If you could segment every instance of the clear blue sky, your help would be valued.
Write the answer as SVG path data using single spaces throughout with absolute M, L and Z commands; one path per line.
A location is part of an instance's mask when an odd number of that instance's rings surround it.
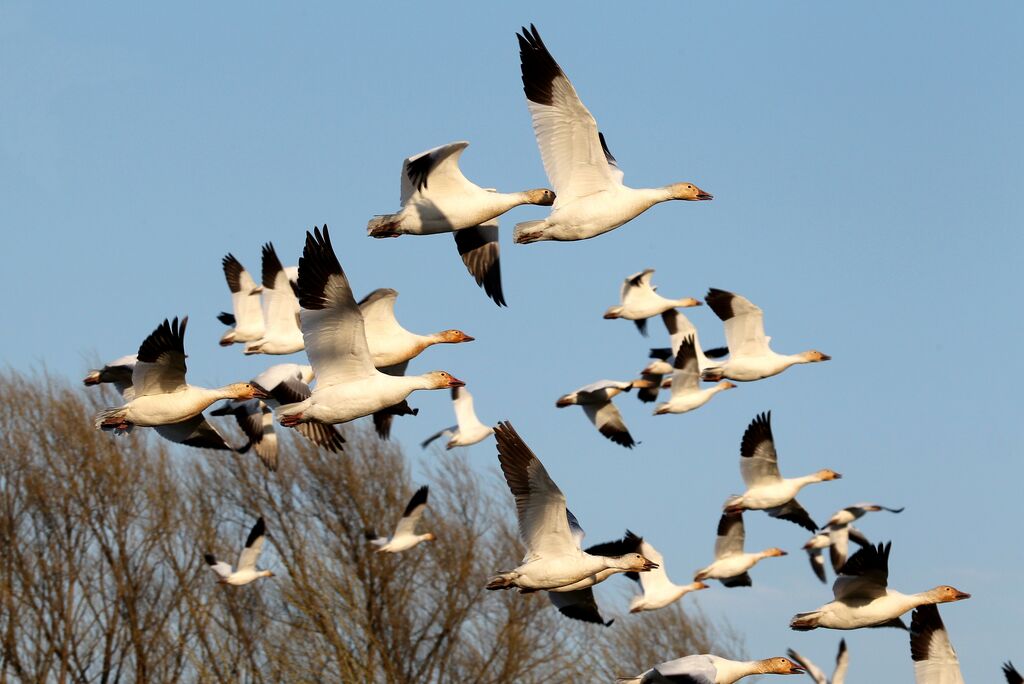
M 867 518 L 861 527 L 875 540 L 893 539 L 891 585 L 910 592 L 949 582 L 975 597 L 942 610 L 968 680 L 996 681 L 1001 660 L 1024 661 L 1024 601 L 1019 500 L 1024 473 L 1020 427 L 1022 200 L 1022 6 L 1017 3 L 541 3 L 317 3 L 269 8 L 247 3 L 66 5 L 6 1 L 0 7 L 0 216 L 6 246 L 0 280 L 8 295 L 0 358 L 16 368 L 41 367 L 77 381 L 91 361 L 130 354 L 163 317 L 189 313 L 190 378 L 210 386 L 252 376 L 273 360 L 216 347 L 221 328 L 213 316 L 230 303 L 218 262 L 228 250 L 258 271 L 259 245 L 273 239 L 284 260 L 296 263 L 305 229 L 326 221 L 357 294 L 384 286 L 399 290 L 399 317 L 413 331 L 465 328 L 477 342 L 425 352 L 416 369 L 445 368 L 471 384 L 482 420 L 512 419 L 561 486 L 594 542 L 635 529 L 664 550 L 671 575 L 681 581 L 709 560 L 720 503 L 741 488 L 737 465 L 739 437 L 754 413 L 771 408 L 784 476 L 832 466 L 844 479 L 808 489 L 800 500 L 820 521 L 844 505 L 868 499 L 908 508 L 902 515 Z M 515 30 L 533 21 L 599 122 L 632 186 L 690 180 L 716 195 L 712 203 L 662 205 L 613 233 L 582 243 L 511 245 L 511 224 L 543 216 L 542 208 L 517 208 L 502 222 L 506 311 L 492 305 L 465 274 L 449 236 L 373 241 L 364 235 L 368 217 L 396 209 L 401 158 L 451 140 L 470 140 L 462 169 L 480 185 L 517 190 L 546 184 L 521 89 Z M 691 415 L 654 417 L 631 396 L 618 401 L 640 446 L 631 453 L 600 438 L 577 409 L 555 410 L 558 395 L 602 377 L 628 378 L 643 366 L 649 345 L 628 322 L 601 320 L 625 275 L 652 266 L 663 294 L 701 297 L 710 285 L 744 293 L 766 311 L 768 333 L 779 351 L 823 350 L 835 360 L 738 388 Z M 788 618 L 827 601 L 831 592 L 812 577 L 800 547 L 808 535 L 794 525 L 748 514 L 749 547 L 782 546 L 793 554 L 755 568 L 753 590 L 711 589 L 697 599 L 712 616 L 723 616 L 745 635 L 751 656 L 781 654 L 788 645 L 829 664 L 841 633 L 791 633 Z M 891 629 L 849 633 L 854 681 L 907 681 L 912 677 L 906 636 Z M 396 435 L 419 460 L 417 441 L 452 420 L 446 394 L 414 395 L 420 417 L 398 421 Z M 722 342 L 721 326 L 707 308 L 689 311 L 707 343 Z M 623 612 L 622 579 L 597 590 L 613 614 Z M 482 471 L 496 472 L 493 442 L 470 450 Z

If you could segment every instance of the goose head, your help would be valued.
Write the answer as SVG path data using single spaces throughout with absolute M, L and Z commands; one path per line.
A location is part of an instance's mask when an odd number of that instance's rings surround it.
M 672 199 L 681 200 L 692 201 L 713 200 L 713 195 L 702 190 L 694 184 L 685 182 L 671 185 L 668 187 Z
M 823 469 L 816 472 L 815 476 L 822 482 L 834 480 L 842 478 L 842 475 L 830 469 Z
M 725 390 L 732 389 L 737 387 L 737 385 L 729 381 L 722 381 L 717 384 L 717 387 L 720 387 L 723 391 Z
M 435 537 L 434 533 L 428 532 L 423 535 L 423 541 L 431 541 L 431 542 L 436 540 L 436 535 Z
M 970 598 L 970 594 L 960 591 L 949 585 L 941 585 L 927 592 L 929 598 L 936 603 L 942 603 L 958 601 Z
M 702 306 L 704 304 L 701 300 L 690 297 L 680 299 L 676 301 L 676 306 L 683 308 L 689 308 Z
M 768 549 L 763 552 L 766 557 L 780 557 L 788 555 L 786 551 L 776 547 L 773 547 Z
M 260 573 L 262 577 L 275 577 L 275 573 L 271 571 L 267 570 L 265 570 Z
M 548 189 L 542 188 L 540 189 L 534 189 L 526 191 L 527 201 L 528 204 L 543 206 L 550 206 L 554 203 L 556 196 L 554 192 Z
M 711 588 L 709 585 L 701 581 L 696 581 L 691 584 L 691 590 L 695 591 L 707 589 Z
M 764 674 L 776 674 L 789 675 L 804 674 L 806 670 L 788 658 L 782 657 L 774 657 L 759 661 L 757 672 Z
M 429 384 L 429 389 L 444 389 L 465 386 L 465 382 L 459 380 L 445 371 L 433 371 L 422 376 L 427 379 Z
M 227 387 L 232 399 L 247 400 L 255 398 L 262 399 L 270 398 L 268 392 L 262 387 L 256 383 L 252 382 L 235 383 Z
M 651 561 L 639 553 L 629 553 L 620 556 L 608 557 L 609 567 L 635 572 L 643 572 L 658 568 L 658 564 Z
M 811 363 L 827 361 L 831 360 L 832 357 L 817 350 L 811 350 L 800 353 L 799 356 L 801 363 Z
M 476 339 L 459 330 L 455 329 L 448 329 L 437 334 L 440 343 L 460 343 L 473 341 Z

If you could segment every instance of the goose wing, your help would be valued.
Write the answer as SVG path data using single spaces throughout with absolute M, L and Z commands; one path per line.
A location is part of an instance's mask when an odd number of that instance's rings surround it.
M 473 397 L 465 386 L 452 388 L 451 393 L 454 411 L 459 429 L 462 430 L 468 427 L 482 424 L 475 413 Z
M 236 570 L 240 572 L 244 570 L 254 570 L 258 558 L 263 546 L 265 539 L 265 523 L 262 515 L 257 521 L 251 530 L 245 542 L 245 546 L 241 552 L 238 561 Z
M 201 413 L 187 420 L 172 424 L 154 426 L 154 430 L 162 437 L 169 441 L 191 447 L 229 451 L 233 450 L 226 442 L 224 438 L 216 429 Z
M 394 312 L 394 306 L 399 293 L 395 290 L 390 288 L 380 288 L 371 292 L 358 302 L 358 307 L 363 319 L 366 337 L 370 339 L 386 339 L 394 336 L 408 333 L 398 322 Z
M 627 448 L 633 448 L 635 442 L 625 424 L 621 414 L 616 406 L 610 400 L 602 403 L 587 403 L 582 406 L 585 413 L 601 434 L 613 442 Z
M 424 485 L 417 490 L 410 499 L 401 518 L 397 524 L 394 531 L 393 538 L 397 538 L 403 536 L 411 536 L 416 534 L 416 527 L 426 508 L 429 490 L 428 486 Z
M 764 510 L 772 517 L 789 521 L 799 525 L 805 529 L 812 532 L 816 531 L 818 528 L 815 522 L 808 513 L 795 498 L 782 505 Z
M 570 529 L 566 508 L 565 496 L 549 476 L 543 465 L 518 434 L 509 422 L 501 422 L 495 429 L 499 460 L 504 476 L 516 503 L 520 536 L 527 547 L 527 558 L 549 555 L 557 556 L 578 551 L 579 546 Z
M 913 613 L 910 630 L 910 645 L 916 684 L 963 684 L 964 680 L 960 670 L 958 658 L 947 633 L 937 607 L 933 603 L 916 608 Z
M 694 336 L 688 336 L 680 342 L 676 352 L 671 390 L 673 396 L 699 391 L 699 384 L 700 374 Z
M 717 680 L 718 670 L 711 658 L 706 655 L 692 655 L 657 665 L 653 669 L 654 673 L 660 675 L 661 679 L 653 678 L 644 681 L 653 682 L 670 682 L 674 684 L 715 684 Z
M 319 228 L 307 233 L 303 255 L 300 259 L 298 286 L 302 328 L 306 352 L 315 372 L 319 388 L 370 377 L 377 373 L 367 345 L 363 318 L 353 296 L 350 285 L 331 245 L 328 229 L 325 224 L 322 233 Z
M 184 335 L 188 320 L 187 316 L 180 321 L 175 317 L 171 323 L 166 319 L 143 341 L 138 350 L 137 361 L 132 373 L 132 383 L 136 397 L 171 393 L 186 389 L 186 368 L 184 346 Z
M 844 684 L 846 675 L 849 665 L 849 654 L 845 639 L 841 639 L 836 658 L 836 663 L 831 682 L 831 684 Z
M 548 51 L 535 27 L 531 25 L 529 30 L 524 28 L 517 36 L 520 49 L 522 78 L 535 133 L 546 173 L 556 194 L 555 207 L 617 185 L 621 173 L 613 173 L 601 144 L 595 119 L 582 103 L 570 81 Z
M 706 295 L 705 300 L 709 307 L 723 321 L 726 339 L 730 355 L 758 356 L 769 352 L 769 341 L 764 332 L 763 311 L 747 299 L 737 294 L 711 287 Z
M 263 315 L 261 307 L 261 298 L 253 278 L 233 254 L 229 253 L 222 260 L 222 268 L 231 294 L 232 304 L 232 309 L 235 319 L 234 325 L 239 328 L 259 328 L 263 326 Z
M 205 554 L 204 559 L 207 565 L 221 578 L 228 578 L 232 573 L 232 569 L 230 565 L 222 561 L 218 562 L 212 554 Z
M 565 592 L 547 592 L 549 599 L 562 615 L 575 620 L 608 626 L 612 624 L 614 620 L 605 621 L 602 617 L 591 587 Z
M 452 232 L 460 256 L 469 273 L 473 276 L 478 286 L 482 287 L 486 295 L 492 299 L 498 306 L 506 306 L 502 286 L 498 219 L 494 218 L 486 223 Z
M 1002 667 L 1004 675 L 1008 684 L 1024 684 L 1024 678 L 1015 668 L 1011 661 L 1007 661 Z
M 624 172 L 619 168 L 616 160 L 610 151 L 603 133 L 599 131 L 598 134 L 599 140 L 607 162 L 610 168 L 610 173 L 614 181 L 619 184 L 623 184 Z
M 716 560 L 743 553 L 745 534 L 742 512 L 723 513 L 718 523 L 716 540 L 714 550 Z
M 620 292 L 620 303 L 625 305 L 628 299 L 635 297 L 642 293 L 653 293 L 654 289 L 650 283 L 652 277 L 655 270 L 649 268 L 639 272 L 628 276 L 623 282 Z
M 650 571 L 639 573 L 626 573 L 629 578 L 639 582 L 644 594 L 661 592 L 673 585 L 669 579 L 662 555 L 651 545 L 646 540 L 642 540 L 638 552 L 658 566 Z
M 839 571 L 839 575 L 833 585 L 834 599 L 848 603 L 859 600 L 871 600 L 887 594 L 888 560 L 891 548 L 891 543 L 864 546 L 851 556 Z
M 263 314 L 267 331 L 264 335 L 270 337 L 271 331 L 275 334 L 285 334 L 299 327 L 298 316 L 299 304 L 291 283 L 272 243 L 263 244 L 262 253 Z
M 824 672 L 810 660 L 792 649 L 787 649 L 787 656 L 803 668 L 810 677 L 818 684 L 829 684 L 826 676 Z
M 771 411 L 756 415 L 745 431 L 741 441 L 741 451 L 740 468 L 742 477 L 748 489 L 758 486 L 778 482 L 781 478 L 778 466 L 778 458 L 771 428 Z
M 400 202 L 403 206 L 414 198 L 428 199 L 432 196 L 445 195 L 454 196 L 477 187 L 465 178 L 458 165 L 459 158 L 469 143 L 465 141 L 457 141 L 431 149 L 403 160 L 401 179 L 401 195 Z
M 821 549 L 811 548 L 807 550 L 809 560 L 812 570 L 822 583 L 827 583 L 827 580 L 823 553 Z

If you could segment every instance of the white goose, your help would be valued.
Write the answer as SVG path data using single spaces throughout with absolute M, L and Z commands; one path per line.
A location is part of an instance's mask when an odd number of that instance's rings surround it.
M 244 353 L 248 355 L 255 354 L 285 355 L 301 351 L 304 347 L 303 336 L 299 326 L 299 305 L 288 270 L 283 267 L 272 244 L 268 242 L 262 247 L 262 298 L 265 329 L 262 336 L 246 345 Z
M 378 536 L 371 528 L 365 531 L 365 538 L 376 547 L 376 552 L 396 553 L 410 549 L 424 541 L 434 541 L 437 537 L 432 533 L 416 534 L 416 527 L 427 506 L 428 492 L 428 486 L 421 487 L 413 494 L 406 507 L 390 538 Z
M 674 584 L 668 577 L 662 555 L 644 539 L 639 549 L 641 554 L 655 563 L 658 567 L 642 574 L 636 573 L 627 573 L 627 577 L 638 582 L 643 592 L 633 597 L 629 606 L 629 612 L 633 613 L 656 610 L 667 606 L 680 599 L 688 593 L 709 588 L 703 581 L 697 581 L 684 585 Z
M 637 552 L 614 557 L 587 554 L 581 549 L 580 536 L 571 532 L 564 494 L 550 478 L 545 468 L 508 422 L 501 422 L 495 429 L 501 468 L 516 502 L 520 536 L 527 548 L 522 564 L 513 570 L 499 573 L 488 582 L 487 588 L 492 590 L 516 587 L 528 591 L 541 589 L 549 590 L 574 584 L 611 568 L 627 571 L 647 571 L 657 566 Z
M 802 631 L 824 628 L 847 630 L 868 627 L 897 626 L 904 627 L 898 617 L 913 609 L 925 605 L 970 599 L 970 595 L 947 585 L 940 586 L 928 591 L 907 595 L 887 589 L 888 569 L 888 560 L 891 548 L 890 543 L 864 547 L 859 550 L 847 561 L 833 585 L 834 600 L 816 610 L 795 615 L 789 624 L 792 629 Z
M 222 399 L 241 399 L 264 398 L 268 395 L 263 389 L 251 383 L 237 383 L 214 389 L 191 386 L 186 383 L 186 369 L 184 347 L 184 335 L 188 320 L 186 316 L 179 324 L 177 317 L 172 323 L 165 319 L 140 345 L 132 375 L 133 398 L 120 407 L 106 409 L 98 413 L 94 421 L 96 429 L 112 430 L 117 434 L 131 432 L 134 427 L 170 426 L 176 423 L 181 431 L 194 425 L 185 422 L 200 415 L 208 406 Z
M 367 344 L 374 366 L 381 371 L 404 363 L 419 355 L 427 347 L 437 344 L 454 344 L 474 341 L 474 338 L 457 329 L 450 329 L 427 335 L 413 334 L 400 325 L 394 313 L 394 306 L 399 292 L 389 288 L 381 288 L 373 291 L 359 301 L 358 306 L 363 319 Z
M 777 375 L 793 365 L 828 361 L 832 357 L 815 350 L 811 350 L 791 355 L 779 355 L 768 346 L 772 338 L 765 336 L 763 311 L 747 299 L 739 295 L 719 289 L 711 288 L 705 298 L 706 303 L 723 322 L 730 357 L 725 363 L 707 368 L 702 375 L 705 380 L 716 381 L 725 378 L 738 381 L 753 381 Z
M 910 643 L 911 655 L 914 666 L 915 684 L 964 684 L 957 655 L 951 643 L 937 606 L 930 604 L 918 607 L 913 611 L 910 632 Z
M 826 522 L 825 527 L 847 525 L 860 518 L 869 512 L 885 511 L 896 514 L 901 513 L 905 508 L 891 508 L 871 503 L 859 503 L 847 507 L 838 511 Z
M 798 492 L 807 485 L 841 478 L 840 474 L 828 469 L 823 469 L 806 476 L 795 478 L 781 478 L 778 466 L 778 458 L 770 425 L 771 412 L 757 415 L 747 428 L 741 442 L 740 472 L 748 490 L 743 495 L 729 497 L 724 505 L 724 511 L 733 512 L 745 510 L 766 510 L 770 516 L 793 522 L 814 533 L 818 528 L 807 512 L 795 499 Z
M 673 310 L 677 307 L 694 307 L 703 305 L 701 301 L 693 298 L 669 299 L 657 294 L 656 287 L 651 286 L 651 278 L 655 269 L 645 269 L 644 271 L 631 275 L 624 280 L 620 294 L 620 304 L 609 308 L 604 315 L 604 319 L 616 319 L 620 318 L 633 321 L 641 334 L 647 336 L 647 319 Z
M 222 434 L 201 413 L 179 423 L 153 426 L 154 430 L 163 438 L 171 442 L 198 448 L 243 452 L 248 448 L 235 449 L 229 445 Z M 132 375 L 137 362 L 137 355 L 128 355 L 110 362 L 100 369 L 91 370 L 82 382 L 87 386 L 111 383 L 126 402 L 135 398 Z
M 254 341 L 262 337 L 264 333 L 264 321 L 260 296 L 261 288 L 257 287 L 252 277 L 231 253 L 222 258 L 223 271 L 231 294 L 232 304 L 232 313 L 222 312 L 217 319 L 224 324 L 232 327 L 223 335 L 219 342 L 220 346 L 230 346 L 231 344 Z
M 786 556 L 786 552 L 776 547 L 770 548 L 760 552 L 748 553 L 743 551 L 745 535 L 742 513 L 724 513 L 719 520 L 714 551 L 716 561 L 695 573 L 694 580 L 717 579 L 726 587 L 752 586 L 752 581 L 748 573 L 751 568 L 764 558 Z
M 800 665 L 817 684 L 844 684 L 846 675 L 849 665 L 849 655 L 845 640 L 843 638 L 839 644 L 834 671 L 831 680 L 827 678 L 824 672 L 811 661 L 792 649 L 787 650 L 788 657 Z
M 468 446 L 482 441 L 493 434 L 493 427 L 485 425 L 479 420 L 474 411 L 473 398 L 466 387 L 457 387 L 452 389 L 452 400 L 457 424 L 435 433 L 421 443 L 421 447 L 425 448 L 435 440 L 448 434 L 450 438 L 446 445 L 446 449 Z
M 676 350 L 674 362 L 674 371 L 672 377 L 670 401 L 656 405 L 654 415 L 685 413 L 697 409 L 711 400 L 716 394 L 737 387 L 732 382 L 722 381 L 709 388 L 701 388 L 698 359 L 694 337 L 690 336 L 682 340 Z
M 595 119 L 582 103 L 570 81 L 548 51 L 533 25 L 517 35 L 520 49 L 522 78 L 535 133 L 546 173 L 556 194 L 552 212 L 547 219 L 516 224 L 514 235 L 515 243 L 527 243 L 543 240 L 579 240 L 591 238 L 619 227 L 658 203 L 670 200 L 712 200 L 712 196 L 691 183 L 679 183 L 655 189 L 633 189 L 622 184 L 623 175 L 599 132 Z
M 602 435 L 615 443 L 631 449 L 636 443 L 630 434 L 617 407 L 612 402 L 612 398 L 622 392 L 627 392 L 642 381 L 623 381 L 601 380 L 578 389 L 559 398 L 555 406 L 560 408 L 575 405 L 581 406 L 589 419 Z
M 262 577 L 274 577 L 274 573 L 268 570 L 256 570 L 256 564 L 265 540 L 265 524 L 262 515 L 251 530 L 246 540 L 244 548 L 239 556 L 236 568 L 232 571 L 231 565 L 222 561 L 218 562 L 213 554 L 205 553 L 204 560 L 219 577 L 218 583 L 239 586 L 248 584 Z
M 322 232 L 319 228 L 307 233 L 304 251 L 299 263 L 299 284 L 301 319 L 306 351 L 318 382 L 308 399 L 278 408 L 277 414 L 281 424 L 291 428 L 304 422 L 341 423 L 353 420 L 399 403 L 415 390 L 449 388 L 465 385 L 445 371 L 437 371 L 417 376 L 394 376 L 381 373 L 375 366 L 368 347 L 362 314 L 353 297 L 351 288 L 331 245 L 326 224 Z
M 401 209 L 397 214 L 379 215 L 370 220 L 367 227 L 369 236 L 377 238 L 396 237 L 405 234 L 423 235 L 450 232 L 473 228 L 491 220 L 517 206 L 528 204 L 550 206 L 555 200 L 554 193 L 544 188 L 510 193 L 500 193 L 492 189 L 485 189 L 469 181 L 462 173 L 458 161 L 469 142 L 457 141 L 425 151 L 404 160 L 401 173 Z
M 675 682 L 690 684 L 731 684 L 747 676 L 766 674 L 778 674 L 785 675 L 800 674 L 805 671 L 795 663 L 786 658 L 778 657 L 755 661 L 735 661 L 708 654 L 687 656 L 660 664 L 637 676 L 617 679 L 617 684 L 664 684 Z

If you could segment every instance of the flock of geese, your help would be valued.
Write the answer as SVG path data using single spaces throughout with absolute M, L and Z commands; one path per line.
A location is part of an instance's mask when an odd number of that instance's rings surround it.
M 221 346 L 243 345 L 244 354 L 287 355 L 305 351 L 309 364 L 277 363 L 250 380 L 210 389 L 187 384 L 184 342 L 188 318 L 163 320 L 136 351 L 88 374 L 85 385 L 111 383 L 125 401 L 96 415 L 95 427 L 119 433 L 150 426 L 165 439 L 188 446 L 255 453 L 269 470 L 276 470 L 279 457 L 277 429 L 290 428 L 324 449 L 342 453 L 345 440 L 337 425 L 370 415 L 381 438 L 387 439 L 393 417 L 417 414 L 406 400 L 415 390 L 450 390 L 456 422 L 423 440 L 423 448 L 446 436 L 448 449 L 476 444 L 494 435 L 500 467 L 514 499 L 525 555 L 516 567 L 494 573 L 486 588 L 546 593 L 555 607 L 567 617 L 607 626 L 591 588 L 618 573 L 638 583 L 630 613 L 659 610 L 716 580 L 728 588 L 751 586 L 751 572 L 761 560 L 787 555 L 781 548 L 745 551 L 744 513 L 755 510 L 801 526 L 814 534 L 804 547 L 816 578 L 826 583 L 825 549 L 835 575 L 832 601 L 791 618 L 792 630 L 907 627 L 900 617 L 912 611 L 909 633 L 917 683 L 962 683 L 957 659 L 935 605 L 970 598 L 949 585 L 907 595 L 888 588 L 891 543 L 872 545 L 852 523 L 871 512 L 902 512 L 868 502 L 842 508 L 820 527 L 796 499 L 802 488 L 842 477 L 827 467 L 801 477 L 782 477 L 770 413 L 755 416 L 740 439 L 739 472 L 747 489 L 724 500 L 712 560 L 685 585 L 672 582 L 662 556 L 650 541 L 628 530 L 623 538 L 583 548 L 584 531 L 543 464 L 508 421 L 489 426 L 478 418 L 466 383 L 444 370 L 407 375 L 409 363 L 432 345 L 470 343 L 474 338 L 459 329 L 418 335 L 402 327 L 395 314 L 398 292 L 379 288 L 357 301 L 324 225 L 307 232 L 297 267 L 285 267 L 271 243 L 264 244 L 259 284 L 231 253 L 222 259 L 233 310 L 218 317 L 227 327 Z M 506 305 L 501 282 L 498 216 L 519 205 L 551 206 L 548 217 L 515 225 L 514 242 L 586 240 L 618 228 L 659 202 L 712 200 L 711 195 L 689 181 L 651 189 L 630 189 L 596 122 L 532 25 L 518 34 L 523 86 L 544 168 L 552 187 L 505 193 L 479 186 L 464 177 L 457 162 L 469 143 L 456 141 L 408 158 L 402 164 L 400 210 L 371 219 L 366 230 L 374 238 L 452 233 L 460 256 L 473 279 L 498 306 Z M 556 407 L 580 406 L 601 435 L 627 448 L 636 444 L 612 400 L 636 388 L 639 400 L 652 403 L 669 387 L 669 400 L 655 404 L 654 415 L 688 413 L 741 382 L 763 381 L 795 365 L 828 361 L 831 357 L 817 350 L 782 355 L 771 348 L 762 309 L 741 294 L 710 288 L 702 301 L 723 323 L 727 348 L 703 350 L 696 328 L 678 309 L 702 305 L 696 298 L 663 298 L 652 283 L 653 268 L 626 277 L 618 305 L 608 308 L 604 318 L 631 320 L 645 336 L 649 319 L 662 317 L 670 346 L 653 349 L 637 380 L 597 380 L 557 399 Z M 828 681 L 820 668 L 792 650 L 788 656 L 740 662 L 708 654 L 681 657 L 619 682 L 725 684 L 752 674 L 808 674 L 820 683 Z M 425 485 L 415 492 L 389 538 L 367 529 L 366 539 L 378 552 L 403 553 L 436 536 L 416 532 L 429 502 Z M 209 554 L 204 557 L 221 584 L 244 585 L 274 573 L 255 567 L 267 534 L 262 516 L 250 531 L 235 568 Z M 247 441 L 235 446 L 202 412 L 220 401 L 212 416 L 233 416 Z M 843 682 L 849 659 L 845 640 L 840 643 L 833 684 Z M 1022 682 L 1009 662 L 1004 668 L 1008 682 Z M 861 547 L 849 556 L 850 540 Z

